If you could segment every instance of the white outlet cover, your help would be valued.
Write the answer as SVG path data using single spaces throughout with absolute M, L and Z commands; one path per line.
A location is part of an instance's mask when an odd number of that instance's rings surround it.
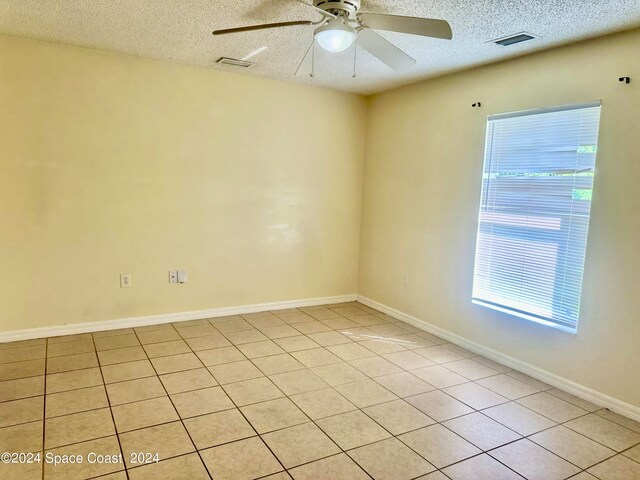
M 123 288 L 130 288 L 131 284 L 131 274 L 129 273 L 124 273 L 120 275 L 120 287 Z

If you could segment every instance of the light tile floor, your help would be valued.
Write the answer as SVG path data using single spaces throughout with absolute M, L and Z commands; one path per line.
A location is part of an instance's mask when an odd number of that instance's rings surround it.
M 640 424 L 601 408 L 355 302 L 344 304 L 294 309 L 26 341 L 0 345 L 0 452 L 41 453 L 41 463 L 0 464 L 0 478 L 5 480 L 100 478 L 104 480 L 189 479 L 389 479 L 396 480 L 571 479 L 640 480 Z M 70 463 L 65 456 L 83 455 L 83 463 Z M 61 464 L 45 463 L 43 459 L 60 458 Z

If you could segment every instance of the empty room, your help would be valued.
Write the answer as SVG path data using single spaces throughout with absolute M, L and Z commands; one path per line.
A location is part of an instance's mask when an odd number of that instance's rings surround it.
M 178 0 L 3 0 L 0 9 L 0 480 L 640 480 L 640 3 L 636 0 Z

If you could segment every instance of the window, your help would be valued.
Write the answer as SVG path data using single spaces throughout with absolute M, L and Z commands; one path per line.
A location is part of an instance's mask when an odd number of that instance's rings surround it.
M 600 102 L 594 103 L 489 116 L 488 120 L 479 219 L 472 301 L 477 304 L 574 333 L 577 328 L 598 136 Z

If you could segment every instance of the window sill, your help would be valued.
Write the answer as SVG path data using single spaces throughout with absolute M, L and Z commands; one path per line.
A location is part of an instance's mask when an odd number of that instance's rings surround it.
M 486 308 L 504 313 L 514 317 L 520 318 L 530 322 L 536 323 L 542 325 L 574 335 L 577 334 L 577 328 L 558 324 L 521 312 L 516 311 L 477 299 L 472 299 L 472 303 Z

